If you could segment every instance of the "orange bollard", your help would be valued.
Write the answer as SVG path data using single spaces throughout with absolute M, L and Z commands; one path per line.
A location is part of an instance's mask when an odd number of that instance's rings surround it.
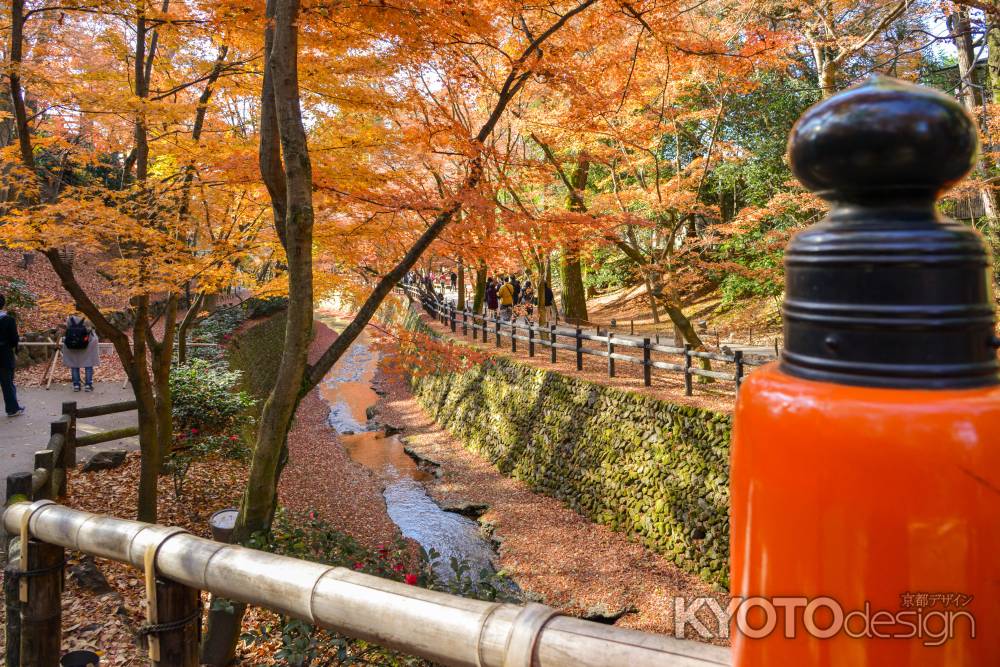
M 731 463 L 731 588 L 736 599 L 731 649 L 736 667 L 1000 667 L 1000 385 L 990 256 L 977 232 L 937 214 L 935 201 L 973 166 L 977 144 L 975 124 L 953 99 L 931 90 L 881 78 L 827 100 L 806 112 L 789 139 L 792 168 L 803 183 L 833 204 L 829 218 L 794 237 L 786 254 L 785 348 L 781 360 L 748 376 L 737 401 Z

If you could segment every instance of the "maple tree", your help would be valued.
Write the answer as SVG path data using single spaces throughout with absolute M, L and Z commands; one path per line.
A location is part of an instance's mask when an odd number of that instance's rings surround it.
M 204 297 L 197 297 L 186 315 L 179 317 L 181 296 L 193 286 L 202 294 L 230 285 L 240 256 L 251 247 L 259 228 L 250 209 L 233 213 L 234 200 L 246 190 L 229 164 L 224 181 L 209 185 L 208 177 L 221 175 L 223 162 L 202 144 L 210 101 L 220 80 L 243 65 L 223 44 L 212 57 L 203 48 L 186 48 L 200 22 L 187 7 L 168 15 L 168 1 L 154 9 L 142 3 L 74 3 L 56 6 L 16 0 L 10 4 L 8 94 L 17 143 L 3 148 L 5 198 L 2 233 L 6 246 L 42 251 L 73 301 L 105 341 L 112 342 L 135 393 L 143 458 L 138 518 L 156 520 L 156 477 L 173 441 L 169 373 L 177 332 L 190 326 Z M 115 317 L 101 306 L 104 295 L 87 292 L 75 275 L 73 257 L 85 253 L 92 255 L 130 305 L 127 318 Z
M 221 290 L 233 286 L 288 296 L 287 324 L 276 383 L 262 408 L 236 535 L 241 542 L 271 526 L 290 425 L 301 397 L 317 385 L 377 313 L 401 278 L 415 268 L 455 268 L 462 304 L 469 288 L 480 311 L 487 275 L 528 271 L 541 298 L 538 318 L 545 323 L 544 285 L 559 284 L 569 320 L 587 320 L 587 280 L 607 262 L 624 267 L 625 280 L 644 285 L 653 319 L 674 324 L 679 342 L 702 347 L 689 296 L 718 290 L 724 304 L 782 297 L 781 248 L 791 232 L 818 217 L 825 205 L 796 185 L 783 158 L 789 127 L 807 106 L 876 72 L 934 82 L 958 72 L 948 83 L 979 120 L 986 146 L 997 146 L 1000 39 L 995 4 L 976 0 L 877 0 L 861 3 L 844 0 L 560 0 L 541 4 L 510 0 L 400 0 L 390 3 L 327 3 L 316 0 L 242 0 L 74 1 L 11 0 L 5 29 L 8 96 L 0 121 L 1 239 L 5 247 L 43 252 L 73 300 L 122 359 L 138 401 L 143 455 L 139 517 L 155 520 L 155 476 L 172 440 L 168 376 L 175 345 L 184 360 L 188 330 Z M 315 304 L 329 296 L 351 306 L 355 314 L 333 344 L 309 358 Z M 93 258 L 130 305 L 125 318 L 112 315 L 103 295 L 83 286 L 70 259 L 76 252 Z M 995 231 L 996 156 L 987 151 L 972 184 L 986 209 L 976 224 Z M 222 661 L 231 652 L 238 613 L 226 619 L 213 611 L 213 641 Z M 400 362 L 419 366 L 422 341 L 402 333 Z M 955 49 L 954 63 L 935 50 L 945 42 Z M 985 79 L 977 80 L 977 59 L 987 53 Z M 457 354 L 443 344 L 435 358 Z M 948 16 L 947 35 L 934 21 Z

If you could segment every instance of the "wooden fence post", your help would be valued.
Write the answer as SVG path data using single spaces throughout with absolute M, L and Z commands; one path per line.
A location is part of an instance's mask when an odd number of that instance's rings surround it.
M 65 456 L 64 458 L 65 466 L 69 468 L 75 468 L 77 463 L 76 450 L 76 426 L 77 402 L 64 402 L 62 405 L 62 414 L 68 416 L 68 422 L 65 445 Z
M 533 333 L 534 331 L 534 326 L 529 320 L 527 329 L 528 341 L 528 349 L 529 357 L 534 357 L 535 351 L 535 345 Z
M 20 651 L 21 665 L 42 666 L 54 666 L 59 664 L 61 652 L 61 597 L 63 582 L 64 548 L 31 539 L 27 546 L 26 571 L 21 572 L 20 577 L 27 577 L 27 598 L 21 606 L 21 640 Z M 23 559 L 26 545 L 21 545 Z
M 651 343 L 650 338 L 643 338 L 643 378 L 644 386 L 648 387 L 651 386 Z
M 478 326 L 477 321 L 478 317 L 479 317 L 477 313 L 472 313 L 472 336 L 474 342 L 478 339 Z
M 517 349 L 517 339 L 516 337 L 517 333 L 516 320 L 514 315 L 512 313 L 511 326 L 511 349 L 512 353 L 516 353 Z
M 199 647 L 201 636 L 201 620 L 202 610 L 199 590 L 157 576 L 155 582 L 156 591 L 157 625 L 162 629 L 154 633 L 158 644 L 158 659 L 150 662 L 157 667 L 199 667 Z
M 499 316 L 494 320 L 495 328 L 495 342 L 497 348 L 501 347 L 501 327 L 500 320 Z
M 684 363 L 685 385 L 685 396 L 693 396 L 693 380 L 691 371 L 692 367 L 691 344 L 685 343 L 684 347 L 685 365 Z
M 582 329 L 577 325 L 575 333 L 576 359 L 577 370 L 583 370 L 583 348 Z
M 19 557 L 20 547 L 18 538 L 14 535 L 7 535 L 4 540 L 7 562 L 4 572 L 4 590 L 6 621 L 5 635 L 6 639 L 5 656 L 5 665 L 16 667 L 21 666 L 20 655 L 21 621 L 21 604 L 19 596 L 19 580 L 18 573 L 21 569 Z M 20 501 L 30 501 L 32 494 L 32 474 L 26 472 L 9 474 L 6 479 L 5 506 Z
M 20 570 L 19 557 L 14 558 L 14 552 L 19 550 L 19 538 L 13 538 L 7 546 L 7 563 L 4 570 L 4 593 L 6 618 L 5 637 L 5 666 L 17 667 L 21 666 L 20 655 L 21 627 L 21 604 L 19 598 L 19 583 L 18 574 Z
M 608 329 L 607 336 L 608 367 L 608 372 L 609 378 L 615 378 L 615 361 L 613 357 L 615 349 L 613 342 L 613 326 Z
M 6 479 L 6 505 L 10 505 L 14 502 L 33 500 L 32 495 L 32 473 L 28 472 L 21 472 L 8 475 Z
M 34 494 L 33 500 L 44 499 L 51 500 L 55 498 L 54 476 L 53 473 L 55 452 L 49 449 L 37 451 L 34 458 L 34 470 L 44 469 L 47 473 L 46 483 L 39 488 L 38 492 Z
M 467 310 L 463 309 L 462 312 L 462 332 L 463 336 L 468 336 L 468 314 Z
M 54 498 L 64 497 L 66 493 L 66 455 L 68 443 L 68 432 L 69 420 L 64 416 L 50 424 L 50 448 L 55 454 L 50 482 Z M 58 446 L 58 439 L 62 440 L 61 447 Z
M 555 346 L 557 341 L 556 324 L 550 324 L 550 354 L 551 362 L 554 363 L 556 362 L 557 349 Z
M 450 324 L 451 330 L 454 334 L 457 330 L 456 306 L 449 306 L 450 316 Z
M 738 350 L 734 352 L 735 376 L 736 389 L 738 391 L 743 381 L 744 373 L 744 367 L 743 350 Z

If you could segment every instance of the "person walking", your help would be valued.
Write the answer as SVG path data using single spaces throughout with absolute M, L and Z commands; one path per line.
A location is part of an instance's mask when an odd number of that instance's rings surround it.
M 64 365 L 70 369 L 73 387 L 73 391 L 77 392 L 81 391 L 81 367 L 84 371 L 84 378 L 83 390 L 89 392 L 93 391 L 93 370 L 100 362 L 98 334 L 92 328 L 88 327 L 85 318 L 75 315 L 68 318 L 66 324 L 66 330 L 63 338 L 62 351 Z
M 500 302 L 501 312 L 501 318 L 504 320 L 510 320 L 512 316 L 512 310 L 515 300 L 515 289 L 509 278 L 500 288 L 497 293 Z
M 513 289 L 513 305 L 517 305 L 521 303 L 521 296 L 522 288 L 521 284 L 516 275 L 510 275 L 510 283 Z
M 548 319 L 554 323 L 558 323 L 558 310 L 555 301 L 554 294 L 548 282 L 543 282 L 545 306 Z
M 531 318 L 533 314 L 535 300 L 535 296 L 532 284 L 530 279 L 526 279 L 522 289 L 522 296 L 521 303 L 526 305 L 527 320 Z
M 486 307 L 491 318 L 495 318 L 499 307 L 498 296 L 498 291 L 496 282 L 491 276 L 487 281 L 485 292 Z
M 2 392 L 7 417 L 12 418 L 24 414 L 25 410 L 18 402 L 15 383 L 16 353 L 20 342 L 15 318 L 5 310 L 6 299 L 4 295 L 0 294 L 0 388 Z

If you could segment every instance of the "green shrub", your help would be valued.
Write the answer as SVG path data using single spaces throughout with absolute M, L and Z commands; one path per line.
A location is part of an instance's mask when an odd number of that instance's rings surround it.
M 261 550 L 329 565 L 345 567 L 377 576 L 413 584 L 427 585 L 431 574 L 425 563 L 413 563 L 414 557 L 402 539 L 373 550 L 362 545 L 351 537 L 318 518 L 314 512 L 295 513 L 279 508 L 270 535 L 256 533 L 247 545 Z M 282 647 L 274 654 L 279 663 L 299 667 L 318 665 L 352 665 L 365 664 L 407 667 L 428 664 L 421 659 L 403 655 L 369 642 L 342 637 L 314 627 L 308 623 L 282 616 L 278 624 L 257 626 L 253 631 L 243 634 L 241 640 L 250 645 L 278 639 Z
M 6 297 L 6 304 L 5 309 L 15 314 L 20 309 L 29 309 L 34 308 L 37 304 L 37 297 L 28 287 L 27 283 L 21 279 L 8 276 L 0 276 L 0 293 Z
M 173 415 L 175 426 L 184 432 L 195 428 L 196 433 L 214 434 L 233 429 L 237 421 L 254 403 L 253 399 L 239 388 L 241 373 L 202 359 L 194 359 L 173 368 L 170 377 L 170 387 L 173 398 Z

